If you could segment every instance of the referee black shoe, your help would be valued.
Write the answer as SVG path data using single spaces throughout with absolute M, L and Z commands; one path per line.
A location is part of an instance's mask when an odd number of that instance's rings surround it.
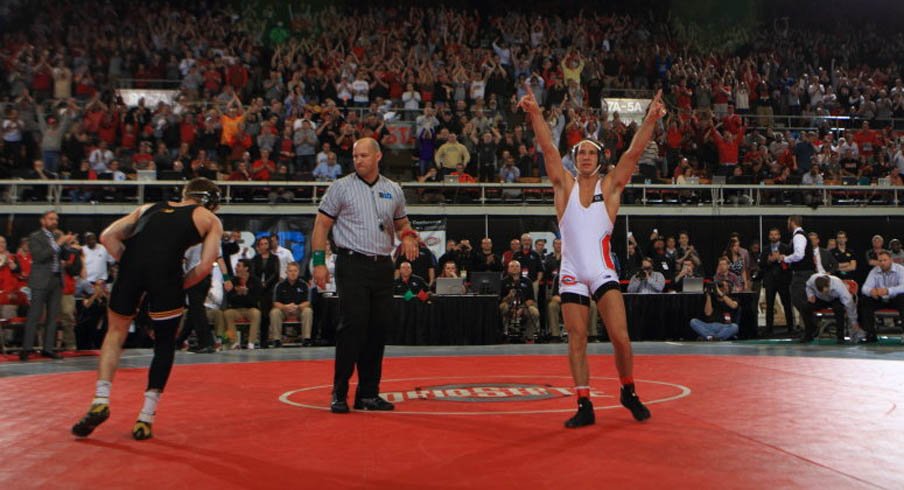
M 347 401 L 344 397 L 338 397 L 334 395 L 331 402 L 330 407 L 331 412 L 339 414 L 349 413 L 350 410 Z
M 626 408 L 630 410 L 636 421 L 643 421 L 651 417 L 650 411 L 644 406 L 635 392 L 633 384 L 621 387 L 620 403 Z
M 391 411 L 395 409 L 394 404 L 391 403 L 378 396 L 376 397 L 355 399 L 354 410 L 377 411 Z
M 86 437 L 92 433 L 96 427 L 103 423 L 109 418 L 110 414 L 109 404 L 103 403 L 97 403 L 91 405 L 86 415 L 78 422 L 71 429 L 72 434 L 78 437 Z
M 591 401 L 585 397 L 580 397 L 578 400 L 578 410 L 576 414 L 565 422 L 564 424 L 566 428 L 577 428 L 595 424 L 595 413 Z

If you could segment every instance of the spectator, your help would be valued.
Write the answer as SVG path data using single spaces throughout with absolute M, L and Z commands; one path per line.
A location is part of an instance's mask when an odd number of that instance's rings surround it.
M 732 297 L 733 285 L 727 281 L 714 281 L 715 285 L 707 290 L 703 314 L 707 317 L 706 321 L 695 318 L 691 320 L 690 327 L 704 340 L 710 341 L 715 340 L 727 340 L 738 335 L 739 329 L 739 319 L 740 313 L 738 301 Z
M 675 262 L 666 254 L 665 241 L 657 234 L 652 244 L 652 249 L 649 254 L 649 258 L 653 265 L 653 270 L 660 273 L 666 281 L 672 281 L 675 276 Z
M 820 238 L 818 234 L 814 232 L 811 232 L 807 234 L 813 249 L 814 259 L 816 266 L 816 272 L 824 274 L 833 274 L 838 270 L 838 265 L 830 251 L 824 248 L 820 247 Z
M 860 328 L 857 315 L 857 305 L 843 280 L 838 277 L 817 273 L 810 277 L 806 284 L 806 288 L 808 303 L 806 310 L 801 312 L 802 315 L 812 316 L 819 309 L 832 309 L 836 323 L 836 342 L 842 345 L 845 341 L 845 324 L 851 329 L 851 339 L 855 343 L 865 339 L 866 335 Z
M 318 181 L 331 182 L 342 176 L 342 167 L 337 163 L 336 154 L 332 152 L 328 154 L 327 162 L 319 163 L 313 174 L 314 178 Z
M 424 278 L 414 274 L 411 263 L 406 260 L 400 264 L 398 271 L 398 276 L 395 280 L 394 287 L 394 295 L 403 297 L 407 300 L 417 296 L 428 291 L 429 289 L 428 285 Z
M 461 162 L 456 165 L 455 171 L 450 174 L 451 176 L 456 177 L 459 184 L 476 183 L 476 179 L 472 176 L 465 172 L 464 166 Z
M 60 168 L 60 160 L 62 153 L 62 141 L 74 119 L 78 112 L 78 108 L 75 104 L 74 100 L 69 99 L 67 107 L 63 110 L 62 114 L 63 120 L 61 122 L 56 115 L 52 114 L 45 119 L 42 115 L 38 117 L 41 134 L 41 144 L 42 158 L 48 170 L 54 174 L 59 172 Z
M 521 250 L 521 240 L 517 238 L 513 238 L 510 242 L 510 248 L 502 254 L 502 266 L 506 271 L 508 268 L 508 264 L 513 258 L 514 254 Z
M 678 292 L 682 292 L 684 285 L 683 281 L 687 278 L 700 278 L 703 276 L 696 271 L 693 261 L 689 259 L 686 259 L 681 262 L 681 268 L 675 276 L 673 283 L 673 289 Z
M 251 168 L 252 179 L 256 181 L 270 181 L 272 176 L 276 173 L 276 165 L 274 161 L 270 159 L 270 150 L 262 149 L 260 153 L 260 158 L 254 162 Z
M 741 290 L 734 292 L 746 291 L 750 291 L 751 282 L 749 274 L 749 266 L 741 252 L 741 246 L 739 238 L 732 238 L 723 254 L 729 261 L 729 270 L 741 280 Z
M 226 325 L 223 312 L 224 300 L 224 276 L 220 268 L 219 263 L 214 263 L 211 273 L 211 283 L 204 301 L 205 315 L 209 324 L 214 325 L 215 339 L 214 351 L 221 350 L 222 344 L 221 339 L 225 337 Z
M 894 263 L 904 265 L 904 250 L 902 250 L 902 242 L 898 239 L 893 239 L 889 242 L 890 250 L 890 255 Z
M 274 232 L 270 234 L 269 238 L 270 244 L 270 249 L 279 260 L 280 269 L 279 270 L 279 276 L 280 280 L 286 279 L 288 266 L 291 263 L 296 262 L 295 258 L 291 250 L 281 246 L 279 234 Z
M 503 267 L 502 262 L 499 256 L 493 252 L 493 244 L 490 238 L 486 237 L 481 240 L 481 248 L 473 257 L 473 261 L 470 270 L 474 272 L 497 272 L 501 274 Z
M 767 237 L 769 241 L 761 254 L 759 259 L 763 285 L 765 289 L 766 313 L 765 312 L 766 334 L 771 335 L 773 331 L 775 312 L 775 295 L 779 296 L 785 315 L 785 319 L 789 332 L 794 331 L 794 320 L 791 303 L 790 293 L 791 271 L 783 266 L 780 257 L 793 254 L 791 246 L 780 241 L 782 232 L 777 228 L 771 228 Z
M 502 283 L 500 295 L 500 311 L 504 319 L 518 320 L 518 325 L 523 321 L 527 326 L 523 332 L 523 339 L 532 342 L 538 334 L 539 320 L 539 311 L 536 305 L 533 287 L 529 279 L 522 276 L 521 265 L 517 260 L 512 260 L 507 267 L 507 273 Z M 510 335 L 520 332 L 506 332 Z
M 847 235 L 845 231 L 841 230 L 836 233 L 835 247 L 830 250 L 833 258 L 838 265 L 838 269 L 834 274 L 841 278 L 844 279 L 852 278 L 857 268 L 857 261 L 854 252 L 847 247 Z
M 520 248 L 512 254 L 512 260 L 518 261 L 521 265 L 521 270 L 533 284 L 534 298 L 540 298 L 540 290 L 539 286 L 543 283 L 543 279 L 545 274 L 543 260 L 537 252 L 532 249 L 533 239 L 527 232 L 521 235 L 520 244 Z
M 247 349 L 256 349 L 254 340 L 259 338 L 260 330 L 261 312 L 259 308 L 259 303 L 262 293 L 262 288 L 259 281 L 251 273 L 252 265 L 248 259 L 240 259 L 235 266 L 234 286 L 226 291 L 226 308 L 223 313 L 226 324 L 227 336 L 233 350 L 241 348 L 237 337 L 235 324 L 241 320 L 247 321 L 249 325 L 249 335 L 247 341 Z
M 728 257 L 723 255 L 718 259 L 716 271 L 713 277 L 713 282 L 728 282 L 731 286 L 731 293 L 743 292 L 743 281 L 738 275 L 730 270 L 731 261 Z
M 652 260 L 646 257 L 642 261 L 642 268 L 632 276 L 628 285 L 627 293 L 659 293 L 663 292 L 665 284 L 665 278 L 661 273 L 654 270 Z
M 893 263 L 890 252 L 883 250 L 877 253 L 877 264 L 869 273 L 861 289 L 862 297 L 860 303 L 860 315 L 863 327 L 867 334 L 866 342 L 876 342 L 875 313 L 877 309 L 892 309 L 897 310 L 899 316 L 904 316 L 904 265 Z
M 308 347 L 311 343 L 313 320 L 313 312 L 309 298 L 308 284 L 299 279 L 300 268 L 297 262 L 293 261 L 287 265 L 287 277 L 276 285 L 273 296 L 273 307 L 269 310 L 270 324 L 270 332 L 271 346 L 280 347 L 282 343 L 282 325 L 285 320 L 296 320 L 301 322 L 301 333 L 303 345 Z
M 436 277 L 436 268 L 437 262 L 434 255 L 422 240 L 419 244 L 419 256 L 412 262 L 411 262 L 413 273 L 418 276 L 427 280 L 429 285 L 432 285 Z M 407 261 L 402 254 L 397 254 L 396 265 L 396 271 L 400 268 L 402 262 Z
M 294 132 L 292 139 L 296 161 L 292 173 L 299 172 L 308 172 L 315 169 L 315 157 L 316 147 L 318 143 L 317 135 L 312 123 L 308 118 L 301 121 L 301 127 Z
M 866 257 L 868 265 L 872 268 L 874 268 L 879 265 L 878 255 L 884 250 L 884 238 L 880 235 L 877 234 L 872 237 L 871 241 L 872 247 L 866 253 Z
M 16 255 L 8 251 L 5 237 L 0 236 L 0 319 L 8 319 L 17 316 L 18 305 L 27 302 L 27 298 L 20 292 L 21 288 L 18 277 L 20 268 L 17 262 Z
M 85 278 L 88 282 L 93 284 L 97 281 L 107 281 L 108 277 L 109 267 L 115 263 L 115 259 L 109 254 L 104 246 L 98 242 L 96 235 L 92 232 L 85 232 L 85 246 L 81 248 L 81 252 L 86 273 Z
M 440 146 L 437 151 L 434 158 L 436 162 L 441 168 L 444 175 L 452 173 L 456 168 L 459 163 L 466 167 L 471 159 L 468 149 L 462 144 L 457 141 L 457 137 L 454 133 L 450 133 L 448 142 Z

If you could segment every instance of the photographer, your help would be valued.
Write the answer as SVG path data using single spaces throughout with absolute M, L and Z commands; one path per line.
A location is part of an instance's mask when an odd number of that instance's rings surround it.
M 737 335 L 739 328 L 739 303 L 731 295 L 732 285 L 726 281 L 720 281 L 716 284 L 711 283 L 706 285 L 706 297 L 704 311 L 707 321 L 695 318 L 690 321 L 690 327 L 702 338 L 706 340 L 726 340 Z
M 660 293 L 664 290 L 665 278 L 661 273 L 653 270 L 653 261 L 647 257 L 642 260 L 642 268 L 631 277 L 628 287 L 627 293 Z
M 512 314 L 526 321 L 525 340 L 533 340 L 538 333 L 539 319 L 539 311 L 536 304 L 532 283 L 528 278 L 522 276 L 521 265 L 516 259 L 508 263 L 507 274 L 502 283 L 500 294 L 500 309 L 503 319 Z M 518 309 L 510 314 L 512 308 Z

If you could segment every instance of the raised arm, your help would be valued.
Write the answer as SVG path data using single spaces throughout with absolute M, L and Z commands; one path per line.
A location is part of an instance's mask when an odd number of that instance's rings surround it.
M 667 112 L 661 99 L 662 93 L 660 89 L 650 104 L 646 115 L 643 122 L 636 132 L 628 149 L 620 158 L 613 174 L 614 181 L 613 182 L 617 187 L 622 188 L 628 184 L 640 158 L 653 135 L 655 127 L 658 122 Z
M 557 147 L 552 138 L 552 134 L 532 91 L 529 85 L 525 83 L 526 95 L 519 101 L 518 106 L 528 114 L 534 134 L 538 143 L 543 151 L 546 173 L 554 187 L 562 186 L 564 173 L 561 156 Z

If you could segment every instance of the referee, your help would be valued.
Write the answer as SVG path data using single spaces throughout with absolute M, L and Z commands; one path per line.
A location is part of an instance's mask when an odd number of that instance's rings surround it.
M 808 343 L 814 339 L 816 332 L 816 325 L 812 316 L 805 313 L 810 310 L 806 288 L 807 281 L 816 271 L 816 265 L 813 248 L 802 226 L 803 220 L 801 216 L 797 215 L 788 217 L 788 228 L 792 233 L 792 241 L 793 251 L 791 255 L 781 255 L 780 258 L 782 263 L 787 265 L 792 272 L 792 280 L 790 286 L 791 303 L 800 312 L 805 329 L 799 342 Z M 787 309 L 786 314 L 793 315 L 793 310 Z
M 362 138 L 355 142 L 353 148 L 354 173 L 337 180 L 331 186 L 322 201 L 316 218 L 312 239 L 313 280 L 322 291 L 330 277 L 324 261 L 328 234 L 331 230 L 337 258 L 335 268 L 337 293 L 340 301 L 340 321 L 336 335 L 336 354 L 331 409 L 333 413 L 349 413 L 347 397 L 351 375 L 357 367 L 359 381 L 354 402 L 355 410 L 394 410 L 394 405 L 378 397 L 386 330 L 392 323 L 394 266 L 390 256 L 395 246 L 396 234 L 401 239 L 403 253 L 411 261 L 418 256 L 418 237 L 408 221 L 404 197 L 398 184 L 380 175 L 378 166 L 382 156 L 378 142 L 371 138 Z

